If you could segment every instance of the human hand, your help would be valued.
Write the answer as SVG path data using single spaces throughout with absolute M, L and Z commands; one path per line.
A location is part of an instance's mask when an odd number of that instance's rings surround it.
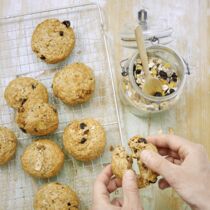
M 118 179 L 114 177 L 113 176 L 111 168 L 111 165 L 109 165 L 105 167 L 101 173 L 97 178 L 94 184 L 93 200 L 92 209 L 93 210 L 133 210 L 131 209 L 139 210 L 143 210 L 142 206 L 141 206 L 138 187 L 135 173 L 131 170 L 126 171 L 126 172 L 123 177 L 123 181 L 122 182 Z M 116 198 L 111 201 L 110 200 L 110 193 L 114 192 L 117 188 L 121 187 L 122 185 L 123 191 L 123 199 L 121 198 Z
M 207 153 L 202 145 L 193 143 L 180 137 L 172 135 L 159 135 L 161 136 L 148 137 L 147 141 L 157 146 L 159 154 L 149 151 L 144 150 L 141 154 L 141 159 L 147 167 L 160 174 L 163 178 L 159 180 L 159 187 L 162 189 L 172 186 L 180 196 L 195 210 L 210 210 L 210 164 Z

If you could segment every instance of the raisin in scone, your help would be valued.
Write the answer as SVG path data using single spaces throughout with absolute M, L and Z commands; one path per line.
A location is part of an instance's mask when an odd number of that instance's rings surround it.
M 68 20 L 62 22 L 57 19 L 48 19 L 38 24 L 33 33 L 32 37 L 31 46 L 32 44 L 32 49 L 36 54 L 39 58 L 47 63 L 52 64 L 57 63 L 63 60 L 70 55 L 75 45 L 75 35 L 73 30 L 71 26 L 70 25 L 70 21 L 66 21 Z
M 37 140 L 35 141 L 31 144 L 27 146 L 21 158 L 22 168 L 23 166 L 24 172 L 25 171 L 32 176 L 39 178 L 49 178 L 54 176 L 58 174 L 62 167 L 64 163 L 64 154 L 58 145 L 51 140 L 45 139 L 40 139 L 42 140 Z
M 77 120 L 72 121 L 64 130 L 63 137 L 63 143 L 65 148 L 68 152 L 71 155 L 76 159 L 82 161 L 88 161 L 93 160 L 99 157 L 103 152 L 105 147 L 106 141 L 106 137 L 104 129 L 99 122 L 94 119 L 88 118 L 87 119 Z
M 12 80 L 6 88 L 4 94 L 5 99 L 8 105 L 13 108 L 17 109 L 23 106 L 25 102 L 29 99 L 33 99 L 42 100 L 42 101 L 47 103 L 48 101 L 48 93 L 46 87 L 40 82 L 32 78 L 28 77 L 19 77 L 19 78 Z
M 43 102 L 39 100 L 28 100 L 23 106 L 23 107 L 19 109 L 16 115 L 16 121 L 18 125 L 23 132 L 28 133 L 32 135 L 42 136 L 47 134 L 52 133 L 57 129 L 58 125 L 58 114 L 56 109 L 53 105 L 46 103 Z
M 74 63 L 65 67 L 56 73 L 53 80 L 53 89 L 54 95 L 67 104 L 72 105 L 84 103 L 90 99 L 94 91 L 95 87 L 95 79 L 92 70 L 86 65 L 82 63 Z
M 17 145 L 17 140 L 16 136 L 14 132 L 8 128 L 4 127 L 0 127 L 0 165 L 2 165 L 6 163 L 10 160 L 12 159 L 15 154 Z
M 156 183 L 158 174 L 147 168 L 141 160 L 140 156 L 141 152 L 145 149 L 157 152 L 157 148 L 152 144 L 151 143 L 147 143 L 146 139 L 140 136 L 134 136 L 129 140 L 128 144 L 133 154 L 129 155 L 122 146 L 116 146 L 112 152 L 112 162 L 111 162 L 113 174 L 117 176 L 118 178 L 122 179 L 124 174 L 126 170 L 131 169 L 132 169 L 132 164 L 135 159 L 136 159 L 139 170 L 139 174 L 137 174 L 137 177 L 138 187 L 141 188 L 147 187 L 151 183 Z
M 79 208 L 79 200 L 77 194 L 68 186 L 57 182 L 53 182 L 42 186 L 37 192 L 35 195 L 34 202 L 34 209 L 37 210 L 78 210 Z

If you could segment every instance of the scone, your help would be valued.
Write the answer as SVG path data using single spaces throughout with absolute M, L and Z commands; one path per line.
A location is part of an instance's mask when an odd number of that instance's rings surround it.
M 28 100 L 21 109 L 19 109 L 16 115 L 16 121 L 21 130 L 26 133 L 33 135 L 41 136 L 46 135 L 53 132 L 57 129 L 58 125 L 58 114 L 56 109 L 53 105 L 46 103 L 43 102 L 39 100 Z
M 74 105 L 83 103 L 89 100 L 93 93 L 95 88 L 95 81 L 94 76 L 91 69 L 89 67 L 82 63 L 74 63 L 65 67 L 56 73 L 53 80 L 53 86 L 52 84 L 54 95 L 57 97 L 65 103 L 70 105 Z
M 157 152 L 157 148 L 152 144 L 151 143 L 147 143 L 146 139 L 140 136 L 134 136 L 129 140 L 128 145 L 132 151 L 131 155 L 128 154 L 122 146 L 117 146 L 112 152 L 112 163 L 111 161 L 112 170 L 113 174 L 117 177 L 121 179 L 122 179 L 125 172 L 127 170 L 132 168 L 133 161 L 136 160 L 139 168 L 139 172 L 140 172 L 137 176 L 138 188 L 143 188 L 147 186 L 151 183 L 156 183 L 158 174 L 149 169 L 145 166 L 141 160 L 140 156 L 141 152 L 145 149 Z
M 48 19 L 38 24 L 33 33 L 32 37 L 31 46 L 32 44 L 32 49 L 40 59 L 41 59 L 47 63 L 52 64 L 57 63 L 63 60 L 70 55 L 75 45 L 75 37 L 74 32 L 71 26 L 70 25 L 70 21 L 66 21 L 68 20 L 62 22 L 57 19 Z
M 79 208 L 79 200 L 76 194 L 69 186 L 55 182 L 54 182 L 42 186 L 35 195 L 34 202 L 34 209 L 37 210 L 78 210 Z
M 54 176 L 58 174 L 58 173 L 61 169 L 64 163 L 64 154 L 58 145 L 51 140 L 45 139 L 40 139 L 42 140 L 37 140 L 28 146 L 26 148 L 21 158 L 22 168 L 23 166 L 24 172 L 25 171 L 32 176 L 39 178 L 49 178 Z
M 155 183 L 157 180 L 157 173 L 153 172 L 151 169 L 147 168 L 143 162 L 141 160 L 140 155 L 141 153 L 144 149 L 149 150 L 150 150 L 157 153 L 158 152 L 156 146 L 150 143 L 147 143 L 146 139 L 140 136 L 134 136 L 129 140 L 128 145 L 130 148 L 132 152 L 132 157 L 136 159 L 137 159 L 137 163 L 139 168 L 140 174 L 139 178 L 138 179 L 138 183 L 140 187 L 145 187 L 151 183 Z
M 123 175 L 126 171 L 127 170 L 132 169 L 132 165 L 133 161 L 131 155 L 128 154 L 122 146 L 116 146 L 114 150 L 113 149 L 112 158 L 112 162 L 111 167 L 112 165 L 112 171 L 115 176 L 122 179 Z
M 76 159 L 82 161 L 88 161 L 93 160 L 100 156 L 103 152 L 105 147 L 106 141 L 106 137 L 104 129 L 98 121 L 97 121 L 93 119 L 89 118 L 87 119 L 79 120 L 75 120 L 68 125 L 64 130 L 63 137 L 63 143 L 65 148 L 68 152 L 71 155 Z
M 32 78 L 28 77 L 19 77 L 19 78 L 12 80 L 6 88 L 4 94 L 5 99 L 8 105 L 13 108 L 17 109 L 21 107 L 27 100 L 31 98 L 34 99 L 40 99 L 47 103 L 48 101 L 48 93 L 46 88 L 43 84 L 36 80 Z
M 8 161 L 12 159 L 12 158 L 15 154 L 17 145 L 17 140 L 16 136 L 13 131 L 5 127 L 0 127 L 0 165 L 2 165 L 8 162 Z

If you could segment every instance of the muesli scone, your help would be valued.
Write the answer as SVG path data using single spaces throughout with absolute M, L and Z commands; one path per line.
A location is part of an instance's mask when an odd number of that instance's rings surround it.
M 70 105 L 74 105 L 83 103 L 89 100 L 91 97 L 94 91 L 95 87 L 95 79 L 92 70 L 86 65 L 82 63 L 74 63 L 65 67 L 56 73 L 54 77 L 52 86 L 53 88 L 54 95 L 64 102 L 65 103 Z
M 0 165 L 2 165 L 6 163 L 10 160 L 12 159 L 15 154 L 17 146 L 17 138 L 14 132 L 8 128 L 4 127 L 0 127 Z
M 16 115 L 16 121 L 18 125 L 23 132 L 28 133 L 32 135 L 42 136 L 47 134 L 52 133 L 57 129 L 59 120 L 58 119 L 58 114 L 56 108 L 52 105 L 47 103 L 41 102 L 43 101 L 32 99 L 34 100 L 29 100 L 24 104 L 22 108 L 19 109 Z
M 70 55 L 75 45 L 75 35 L 73 29 L 72 29 L 70 21 L 66 20 L 62 22 L 57 19 L 48 19 L 38 24 L 33 33 L 31 43 L 32 49 L 36 54 L 39 58 L 47 63 L 52 64 L 57 63 L 63 60 Z
M 62 167 L 64 163 L 64 154 L 59 146 L 51 140 L 47 139 L 40 139 L 42 140 L 37 140 L 35 141 L 31 144 L 27 146 L 21 158 L 22 168 L 23 166 L 24 172 L 25 171 L 32 176 L 39 178 L 49 178 L 54 176 L 58 174 Z
M 91 118 L 86 118 L 88 119 L 76 120 L 72 121 L 64 130 L 63 137 L 63 143 L 65 148 L 68 152 L 71 155 L 76 159 L 82 161 L 88 161 L 93 160 L 97 158 L 103 153 L 105 146 L 106 142 L 106 138 L 105 131 L 101 124 L 97 121 L 96 120 Z
M 42 186 L 37 192 L 35 195 L 34 202 L 34 209 L 37 210 L 78 210 L 79 208 L 79 200 L 77 194 L 68 186 L 57 182 L 53 182 Z
M 42 100 L 42 101 L 47 103 L 48 101 L 48 93 L 46 87 L 40 82 L 32 78 L 28 77 L 19 77 L 19 78 L 12 80 L 6 88 L 4 94 L 5 99 L 8 105 L 13 108 L 17 109 L 23 106 L 25 102 L 29 99 L 33 99 Z
M 157 152 L 157 148 L 152 144 L 146 142 L 146 139 L 140 136 L 134 136 L 129 140 L 128 145 L 132 151 L 131 155 L 128 154 L 122 146 L 116 146 L 112 152 L 112 160 L 111 164 L 112 166 L 112 171 L 115 176 L 121 179 L 122 179 L 125 172 L 127 170 L 132 168 L 133 161 L 136 160 L 139 168 L 139 173 L 137 173 L 137 177 L 138 187 L 141 188 L 147 187 L 150 183 L 154 183 L 158 180 L 157 179 L 158 174 L 157 174 L 150 169 L 149 169 L 145 166 L 141 160 L 140 156 L 141 152 L 145 149 Z

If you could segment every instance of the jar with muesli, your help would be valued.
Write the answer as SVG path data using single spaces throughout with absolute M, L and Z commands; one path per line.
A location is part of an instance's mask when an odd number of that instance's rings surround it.
M 168 110 L 174 106 L 177 102 L 181 95 L 183 91 L 185 83 L 187 70 L 185 62 L 181 56 L 176 52 L 172 49 L 168 47 L 160 45 L 155 45 L 153 46 L 147 47 L 147 52 L 149 64 L 149 71 L 152 77 L 154 77 L 160 80 L 162 85 L 162 90 L 156 92 L 152 95 L 145 94 L 142 89 L 145 81 L 145 77 L 141 61 L 141 60 L 137 51 L 131 58 L 124 61 L 122 68 L 122 78 L 119 89 L 120 93 L 120 97 L 123 103 L 128 107 L 130 111 L 139 116 L 145 116 L 149 114 L 153 114 L 162 112 Z

